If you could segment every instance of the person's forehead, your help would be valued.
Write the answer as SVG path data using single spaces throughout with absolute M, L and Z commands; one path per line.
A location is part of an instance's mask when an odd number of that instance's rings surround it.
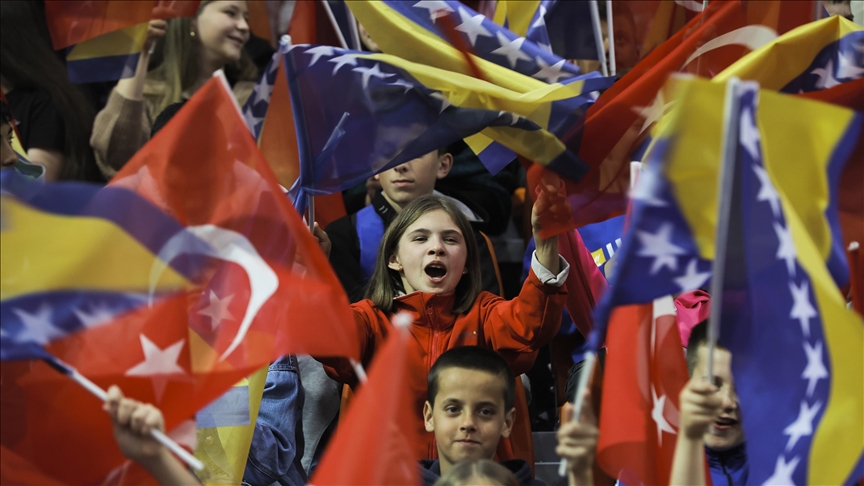
M 462 234 L 452 217 L 445 211 L 436 209 L 422 215 L 407 228 L 406 234 L 419 229 L 432 229 L 433 227 L 437 230 L 454 230 Z
M 501 377 L 484 371 L 453 367 L 442 370 L 438 376 L 438 389 L 436 401 L 454 400 L 465 402 L 478 403 L 482 402 L 503 403 L 506 385 Z

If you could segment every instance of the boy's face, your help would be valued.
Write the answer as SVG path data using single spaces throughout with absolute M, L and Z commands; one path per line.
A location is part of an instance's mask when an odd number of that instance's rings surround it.
M 726 349 L 715 348 L 714 352 L 713 375 L 713 382 L 719 389 L 718 393 L 722 396 L 722 407 L 718 415 L 704 436 L 705 445 L 711 449 L 720 451 L 727 450 L 744 442 L 745 438 L 741 420 L 741 415 L 738 398 L 735 389 L 731 369 L 731 353 Z M 704 376 L 707 372 L 707 356 L 708 350 L 707 346 L 703 345 L 698 348 L 699 360 L 693 371 L 693 376 Z
M 515 408 L 505 409 L 504 395 L 506 385 L 501 377 L 482 371 L 457 368 L 448 368 L 441 371 L 438 376 L 438 390 L 435 399 L 434 407 L 427 401 L 424 407 L 424 418 L 426 431 L 434 432 L 443 475 L 453 465 L 463 460 L 492 459 L 496 451 L 500 438 L 509 436 L 514 422 Z
M 452 165 L 452 157 L 449 153 L 439 157 L 436 150 L 421 157 L 412 160 L 389 170 L 380 173 L 375 176 L 381 184 L 383 193 L 388 202 L 399 211 L 414 200 L 422 196 L 433 194 L 436 180 L 446 176 Z

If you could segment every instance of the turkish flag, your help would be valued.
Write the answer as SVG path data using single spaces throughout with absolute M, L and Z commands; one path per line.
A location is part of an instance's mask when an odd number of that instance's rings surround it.
M 132 189 L 186 226 L 156 252 L 166 267 L 152 269 L 151 280 L 197 258 L 208 263 L 190 278 L 192 286 L 180 295 L 162 296 L 114 319 L 112 323 L 82 331 L 49 343 L 46 349 L 103 388 L 117 383 L 126 396 L 156 405 L 164 413 L 167 431 L 176 428 L 243 378 L 282 355 L 297 353 L 358 358 L 356 332 L 348 301 L 319 246 L 292 206 L 259 152 L 223 79 L 215 77 L 198 91 L 171 122 L 130 160 L 109 184 Z M 72 484 L 100 483 L 124 461 L 112 438 L 111 425 L 96 397 L 39 361 L 22 368 L 3 363 L 3 445 L 22 459 L 14 464 L 32 463 L 54 480 Z M 128 484 L 147 479 L 126 467 L 118 477 Z
M 607 333 L 607 356 L 604 371 L 597 462 L 606 473 L 628 485 L 669 484 L 679 422 L 679 393 L 689 379 L 684 353 L 680 341 L 672 298 L 666 297 L 649 304 L 618 307 L 612 312 Z
M 331 441 L 309 484 L 320 485 L 369 484 L 384 485 L 400 485 L 419 484 L 419 471 L 418 458 L 413 453 L 419 440 L 416 436 L 413 402 L 409 384 L 408 342 L 411 338 L 407 329 L 398 329 L 392 333 L 372 363 L 367 382 L 359 390 L 345 416 L 341 419 L 335 436 Z
M 578 226 L 601 221 L 623 214 L 626 209 L 631 157 L 648 135 L 651 127 L 671 106 L 668 101 L 657 96 L 670 73 L 683 72 L 711 78 L 764 42 L 774 39 L 770 31 L 780 35 L 813 19 L 814 5 L 811 1 L 788 2 L 760 0 L 710 1 L 706 10 L 696 16 L 675 34 L 640 61 L 635 67 L 600 96 L 588 110 L 584 126 L 576 126 L 561 138 L 569 147 L 576 146 L 581 159 L 592 168 L 579 182 L 565 180 L 567 194 L 574 211 L 574 220 Z M 529 187 L 534 187 L 547 169 L 534 163 L 528 174 Z

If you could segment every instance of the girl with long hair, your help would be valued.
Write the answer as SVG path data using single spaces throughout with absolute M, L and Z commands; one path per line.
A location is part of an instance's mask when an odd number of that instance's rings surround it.
M 526 372 L 532 365 L 538 349 L 551 341 L 559 328 L 566 294 L 563 285 L 570 267 L 559 255 L 557 236 L 543 239 L 537 234 L 543 224 L 538 212 L 552 204 L 558 193 L 545 190 L 540 192 L 531 218 L 537 246 L 529 276 L 517 297 L 509 301 L 481 289 L 481 276 L 477 245 L 469 222 L 460 210 L 449 201 L 435 196 L 420 197 L 405 207 L 387 229 L 380 245 L 375 269 L 367 290 L 366 299 L 352 305 L 360 342 L 358 346 L 363 365 L 367 366 L 392 329 L 391 318 L 396 314 L 405 312 L 412 316 L 410 378 L 418 437 L 423 438 L 414 451 L 418 458 L 434 458 L 437 452 L 433 436 L 425 431 L 422 416 L 423 406 L 427 398 L 427 375 L 432 365 L 441 354 L 454 347 L 469 345 L 485 346 L 499 352 L 508 362 L 516 375 Z M 353 386 L 358 382 L 355 370 L 347 360 L 321 358 L 329 375 L 338 381 Z M 330 241 L 321 246 L 326 252 Z
M 112 176 L 149 140 L 152 125 L 156 118 L 167 106 L 185 101 L 207 81 L 216 70 L 224 69 L 229 82 L 233 82 L 235 96 L 242 105 L 251 93 L 257 77 L 257 70 L 243 48 L 250 36 L 247 1 L 243 0 L 203 0 L 194 18 L 179 18 L 150 21 L 147 41 L 133 77 L 120 80 L 112 92 L 104 109 L 96 116 L 91 143 L 101 170 L 108 177 Z M 149 50 L 155 45 L 152 57 Z M 154 69 L 147 71 L 152 64 Z

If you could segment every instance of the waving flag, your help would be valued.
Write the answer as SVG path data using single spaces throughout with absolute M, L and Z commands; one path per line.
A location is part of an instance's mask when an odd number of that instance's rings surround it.
M 864 335 L 864 322 L 846 304 L 820 257 L 818 246 L 805 227 L 808 223 L 794 206 L 780 203 L 781 187 L 770 177 L 764 178 L 767 167 L 761 153 L 762 138 L 755 114 L 766 108 L 756 87 L 745 86 L 741 95 L 741 130 L 739 152 L 741 211 L 738 221 L 742 239 L 731 238 L 728 252 L 738 254 L 743 249 L 743 259 L 727 258 L 720 339 L 732 353 L 734 378 L 744 412 L 744 425 L 748 433 L 750 476 L 755 482 L 773 484 L 853 483 L 864 474 L 864 437 L 860 433 L 864 424 L 864 370 L 859 366 L 864 356 L 860 343 Z M 829 161 L 827 178 L 831 187 L 835 187 L 843 164 L 837 159 Z M 853 122 L 861 125 L 861 114 Z
M 734 354 L 733 368 L 747 431 L 751 481 L 761 484 L 770 479 L 774 484 L 843 483 L 853 478 L 864 444 L 857 432 L 862 427 L 862 368 L 851 363 L 861 363 L 862 322 L 847 310 L 836 286 L 849 278 L 837 221 L 836 187 L 839 174 L 861 129 L 861 115 L 835 106 L 764 91 L 748 84 L 740 95 L 742 107 L 736 148 L 739 160 L 734 164 L 742 183 L 732 214 L 743 221 L 743 230 L 730 229 L 730 267 L 724 269 L 728 288 L 723 301 L 734 299 L 738 309 L 724 307 L 720 342 Z M 698 288 L 709 281 L 714 251 L 718 167 L 725 86 L 694 79 L 672 83 L 681 87 L 676 109 L 661 123 L 636 190 L 631 230 L 625 236 L 612 286 L 598 309 L 598 328 L 603 328 L 612 306 L 647 302 L 659 295 Z M 700 124 L 687 123 L 700 112 Z M 596 345 L 602 338 L 602 331 L 591 338 Z M 642 283 L 651 278 L 651 287 Z
M 74 183 L 47 185 L 33 182 L 9 170 L 0 173 L 2 196 L 2 277 L 0 281 L 0 315 L 3 319 L 0 337 L 0 360 L 41 358 L 48 357 L 42 346 L 78 331 L 108 323 L 116 316 L 147 304 L 153 295 L 164 295 L 183 290 L 192 283 L 196 266 L 188 262 L 184 267 L 168 268 L 159 280 L 153 281 L 150 268 L 161 263 L 158 250 L 182 229 L 182 225 L 131 191 L 115 188 L 101 190 L 96 186 Z
M 399 165 L 479 131 L 517 152 L 530 153 L 539 161 L 578 178 L 585 170 L 549 130 L 580 111 L 589 98 L 583 93 L 592 90 L 599 78 L 590 78 L 567 84 L 545 85 L 531 92 L 520 93 L 467 76 L 413 63 L 390 55 L 347 51 L 326 46 L 292 46 L 284 57 L 300 141 L 301 175 L 291 192 L 297 202 L 301 189 L 309 194 L 327 194 L 351 187 L 376 173 Z
M 608 353 L 603 374 L 603 393 L 614 400 L 602 400 L 599 425 L 600 431 L 597 447 L 597 462 L 607 474 L 625 484 L 669 484 L 680 418 L 678 398 L 681 390 L 689 379 L 688 372 L 679 336 L 674 303 L 669 295 L 648 304 L 630 305 L 615 309 L 610 321 L 607 342 Z
M 833 16 L 794 29 L 758 50 L 752 52 L 730 66 L 715 78 L 718 82 L 724 82 L 732 77 L 759 82 L 764 89 L 773 89 L 781 92 L 794 94 L 821 90 L 864 77 L 864 28 L 840 16 Z
M 349 2 L 351 9 L 383 51 L 416 63 L 470 76 L 476 75 L 463 51 L 454 46 L 453 41 L 466 47 L 468 57 L 484 79 L 497 86 L 520 93 L 526 93 L 552 85 L 577 83 L 588 78 L 579 77 L 579 68 L 531 41 L 512 33 L 457 1 L 424 1 Z M 491 172 L 495 173 L 514 159 L 517 153 L 545 166 L 549 161 L 535 150 L 519 151 L 500 140 L 483 133 L 466 138 L 466 142 Z M 585 113 L 580 109 L 557 121 L 553 119 L 539 121 L 540 125 L 558 135 L 578 124 Z M 599 78 L 589 82 L 580 91 L 585 94 L 610 86 L 613 79 Z M 573 172 L 559 166 L 552 170 L 573 178 Z M 441 29 L 442 24 L 452 25 L 454 29 Z M 592 96 L 585 103 L 594 102 Z
M 406 328 L 397 328 L 388 339 L 374 360 L 370 369 L 368 382 L 364 384 L 355 397 L 316 469 L 310 484 L 329 485 L 360 484 L 399 484 L 410 485 L 419 483 L 419 471 L 418 458 L 413 455 L 419 440 L 415 427 L 416 420 L 410 392 L 408 370 L 408 342 L 411 337 Z
M 117 383 L 128 396 L 157 405 L 164 413 L 169 431 L 256 370 L 281 355 L 292 352 L 351 356 L 350 345 L 356 341 L 347 300 L 316 242 L 288 202 L 251 138 L 223 78 L 214 78 L 194 95 L 185 108 L 116 175 L 106 191 L 132 190 L 183 225 L 154 250 L 161 262 L 146 268 L 148 277 L 164 279 L 172 267 L 190 258 L 204 258 L 215 263 L 191 291 L 127 313 L 111 325 L 92 328 L 52 341 L 46 349 L 103 387 Z M 109 423 L 93 397 L 47 367 L 38 364 L 18 379 L 2 383 L 19 388 L 26 402 L 17 428 L 26 427 L 22 442 L 9 447 L 58 480 L 78 484 L 102 481 L 122 460 L 118 451 L 107 446 L 112 442 Z M 91 259 L 91 272 L 103 271 L 122 276 L 122 262 L 101 269 L 99 259 Z M 204 427 L 225 425 L 213 407 L 201 419 Z M 59 436 L 75 438 L 76 448 L 55 438 Z M 220 465 L 207 455 L 204 463 Z
M 577 126 L 561 140 L 571 147 L 578 143 L 578 154 L 593 170 L 578 183 L 568 182 L 567 189 L 577 224 L 585 224 L 604 220 L 623 213 L 626 208 L 626 196 L 629 185 L 629 165 L 632 153 L 638 149 L 651 127 L 671 106 L 670 100 L 663 98 L 660 89 L 670 74 L 679 71 L 710 77 L 718 73 L 748 52 L 762 46 L 791 29 L 808 22 L 812 18 L 813 2 L 750 1 L 734 0 L 726 2 L 709 2 L 707 10 L 699 14 L 667 41 L 644 58 L 626 75 L 608 90 L 590 107 L 583 127 Z

